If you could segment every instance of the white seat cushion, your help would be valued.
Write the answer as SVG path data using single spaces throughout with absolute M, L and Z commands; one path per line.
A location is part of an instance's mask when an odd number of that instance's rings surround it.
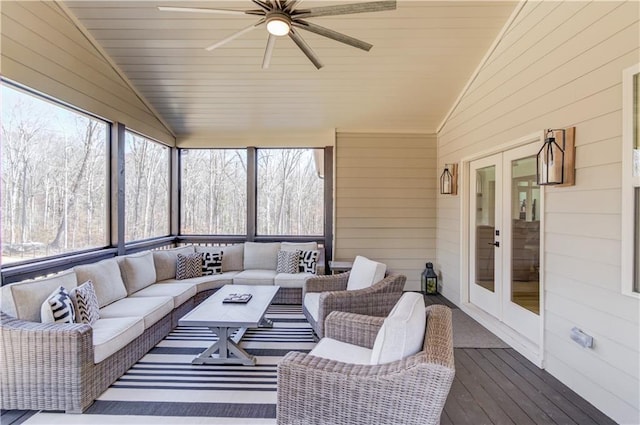
M 372 350 L 367 348 L 324 337 L 316 345 L 309 354 L 315 356 L 350 364 L 370 365 L 371 361 Z
M 281 287 L 288 288 L 303 288 L 307 279 L 317 276 L 312 273 L 278 273 L 274 279 L 274 284 Z
M 319 292 L 310 292 L 305 294 L 303 304 L 308 313 L 312 316 L 317 323 L 319 308 L 319 301 L 321 293 Z
M 274 285 L 274 279 L 277 273 L 274 266 L 274 270 L 255 269 L 257 270 L 245 270 L 239 273 L 233 277 L 233 284 L 240 285 Z
M 396 361 L 417 353 L 422 350 L 426 324 L 426 315 L 423 294 L 412 292 L 407 292 L 402 295 L 384 322 L 377 335 L 372 351 L 371 364 L 382 364 Z
M 180 283 L 162 284 L 154 284 L 136 292 L 129 296 L 134 298 L 139 297 L 146 297 L 169 296 L 173 298 L 173 309 L 177 308 L 190 298 L 196 295 L 196 285 L 193 283 L 181 283 L 185 280 L 181 280 Z
M 144 318 L 144 325 L 146 330 L 173 310 L 173 297 L 165 296 L 157 297 L 129 297 L 117 301 L 107 306 L 100 309 L 100 318 L 142 317 Z
M 92 326 L 93 332 L 94 362 L 97 364 L 124 347 L 134 339 L 144 333 L 144 320 L 140 317 L 122 317 L 120 318 L 99 318 Z
M 367 288 L 384 279 L 386 269 L 386 265 L 382 263 L 376 262 L 361 256 L 357 256 L 353 264 L 349 277 L 347 285 L 347 290 L 354 290 Z
M 161 284 L 169 283 L 168 284 L 176 283 L 195 285 L 197 293 L 211 289 L 216 289 L 228 284 L 233 284 L 233 277 L 239 272 L 233 271 L 228 272 L 223 272 L 222 274 L 210 275 L 180 280 L 174 278 L 161 281 L 156 283 Z

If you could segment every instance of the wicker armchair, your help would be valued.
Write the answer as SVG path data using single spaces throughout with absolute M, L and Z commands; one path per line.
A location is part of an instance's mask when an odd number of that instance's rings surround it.
M 317 319 L 309 310 L 308 306 L 303 303 L 303 313 L 313 328 L 318 338 L 322 338 L 324 334 L 324 320 L 331 312 L 336 311 L 355 313 L 365 315 L 382 317 L 387 316 L 401 296 L 407 277 L 403 275 L 389 275 L 379 282 L 367 288 L 354 290 L 346 290 L 350 272 L 338 274 L 314 277 L 306 280 L 305 293 L 320 292 Z
M 343 363 L 297 352 L 289 352 L 278 366 L 277 424 L 333 424 L 357 425 L 384 424 L 425 425 L 438 423 L 455 374 L 451 314 L 450 308 L 439 305 L 426 307 L 427 321 L 423 350 L 416 354 L 395 362 L 379 365 L 359 365 Z M 327 337 L 357 345 L 372 348 L 378 331 L 385 318 L 365 316 L 341 312 L 333 312 L 327 317 L 325 333 Z

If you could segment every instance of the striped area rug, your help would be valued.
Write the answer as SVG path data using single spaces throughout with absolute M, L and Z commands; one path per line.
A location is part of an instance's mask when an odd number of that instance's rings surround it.
M 82 415 L 69 415 L 61 413 L 39 413 L 28 419 L 27 424 L 188 424 L 275 424 L 276 410 L 277 362 L 289 351 L 309 352 L 315 344 L 311 328 L 304 317 L 300 306 L 282 305 L 271 305 L 266 315 L 274 322 L 273 328 L 249 329 L 239 344 L 258 359 L 255 366 L 218 365 L 191 365 L 191 360 L 218 339 L 207 328 L 191 327 L 178 327 L 138 362 L 95 401 L 93 405 Z

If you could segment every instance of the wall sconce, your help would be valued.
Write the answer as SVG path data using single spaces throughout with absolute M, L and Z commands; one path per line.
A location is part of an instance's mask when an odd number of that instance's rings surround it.
M 575 127 L 571 127 L 566 129 L 551 129 L 545 130 L 545 137 L 543 145 L 539 151 L 536 158 L 536 169 L 537 184 L 541 186 L 545 185 L 570 186 L 575 184 L 575 150 L 574 146 L 575 134 Z
M 444 170 L 440 177 L 440 193 L 443 194 L 457 195 L 457 164 L 445 164 Z

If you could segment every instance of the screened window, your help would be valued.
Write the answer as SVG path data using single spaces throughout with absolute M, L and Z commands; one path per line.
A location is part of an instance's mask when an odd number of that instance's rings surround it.
M 322 167 L 316 164 L 314 149 L 258 149 L 257 154 L 257 234 L 262 235 L 322 235 L 324 230 L 324 205 Z
M 170 189 L 169 185 L 170 169 L 170 149 L 164 145 L 127 130 L 125 137 L 125 241 L 133 241 L 147 239 L 155 237 L 167 236 L 170 232 Z
M 109 123 L 22 90 L 3 81 L 1 122 L 2 140 L 2 196 L 1 200 L 2 218 L 2 264 L 106 246 L 108 242 L 107 221 L 107 145 L 109 134 Z
M 246 234 L 247 201 L 247 157 L 246 150 L 224 149 L 182 149 L 180 158 L 181 168 L 181 193 L 180 197 L 181 207 L 181 234 L 240 235 Z

